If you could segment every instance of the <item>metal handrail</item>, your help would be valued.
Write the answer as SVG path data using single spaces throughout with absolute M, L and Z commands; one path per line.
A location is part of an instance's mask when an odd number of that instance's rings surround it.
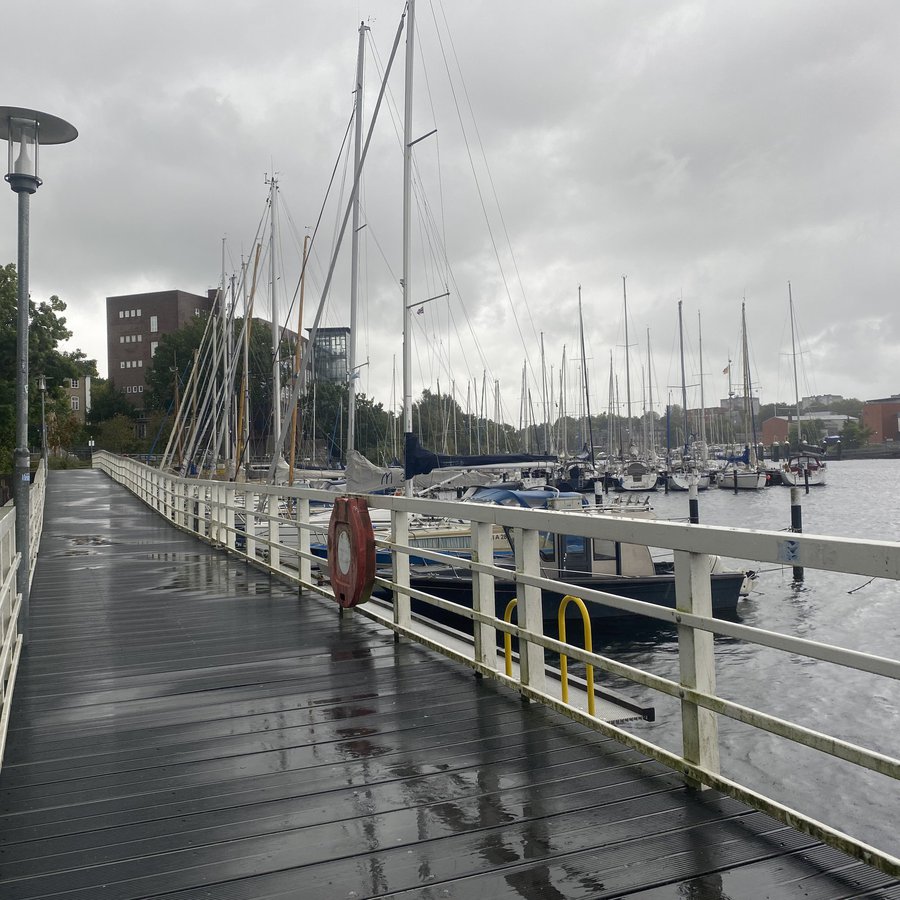
M 368 497 L 369 506 L 392 511 L 393 532 L 377 542 L 393 551 L 394 576 L 377 578 L 378 585 L 394 593 L 393 609 L 386 614 L 375 605 L 358 607 L 359 612 L 494 679 L 674 768 L 694 784 L 716 788 L 892 874 L 900 874 L 900 859 L 719 774 L 718 716 L 723 716 L 900 781 L 899 759 L 720 697 L 716 692 L 713 637 L 717 634 L 900 681 L 900 661 L 714 618 L 710 606 L 709 558 L 712 554 L 738 559 L 900 580 L 900 544 L 781 532 L 753 531 L 717 527 L 388 496 Z M 544 530 L 671 549 L 675 556 L 676 609 L 670 609 L 594 590 L 579 591 L 582 601 L 592 601 L 678 626 L 680 681 L 674 681 L 548 637 L 542 631 L 540 600 L 544 588 L 566 595 L 569 585 L 542 576 L 537 537 Z M 127 459 L 95 453 L 95 462 L 177 526 L 327 598 L 332 593 L 311 574 L 309 503 L 334 500 L 333 492 L 294 487 L 182 479 Z M 684 743 L 680 755 L 575 707 L 550 692 L 543 655 L 546 649 L 680 700 Z M 412 513 L 471 521 L 474 559 L 467 560 L 409 547 L 404 518 Z M 412 553 L 467 568 L 473 573 L 473 609 L 410 588 L 408 558 Z M 413 598 L 470 619 L 475 633 L 475 652 L 427 636 L 408 612 Z M 489 549 L 480 557 L 474 552 L 476 531 L 484 535 L 496 524 L 514 531 L 515 572 L 493 566 Z M 518 625 L 496 617 L 492 582 L 499 575 L 515 580 Z M 499 669 L 494 645 L 497 631 L 504 633 L 504 650 L 514 636 L 520 641 L 518 675 Z M 296 503 L 299 511 L 289 519 L 278 514 L 278 499 Z M 267 497 L 268 508 L 261 512 L 252 507 L 258 497 Z M 297 533 L 297 545 L 285 541 L 288 526 Z M 243 545 L 237 546 L 241 516 L 245 517 Z
M 505 672 L 508 677 L 512 677 L 513 672 L 512 653 L 512 634 L 509 632 L 504 632 L 504 646 Z M 519 602 L 514 598 L 508 602 L 504 612 L 504 621 L 511 624 L 512 618 L 512 612 Z M 564 697 L 564 702 L 568 699 Z
M 17 590 L 17 575 L 23 559 L 16 546 L 15 535 L 16 508 L 11 501 L 0 509 L 0 768 L 2 764 L 11 716 L 12 703 L 19 663 L 24 643 L 23 630 L 20 619 L 22 612 L 22 596 Z M 29 556 L 28 563 L 29 585 L 33 579 L 43 526 L 44 504 L 47 472 L 44 460 L 40 458 L 29 491 Z
M 560 603 L 557 615 L 558 623 L 558 631 L 561 643 L 566 644 L 565 610 L 569 603 L 575 603 L 579 609 L 582 619 L 585 641 L 585 649 L 588 653 L 592 653 L 592 635 L 590 618 L 584 602 L 581 598 L 571 595 L 566 595 Z M 595 698 L 594 665 L 587 662 L 585 666 L 589 716 L 595 716 Z M 561 692 L 563 703 L 568 703 L 569 694 L 568 687 L 568 656 L 564 653 L 560 653 Z

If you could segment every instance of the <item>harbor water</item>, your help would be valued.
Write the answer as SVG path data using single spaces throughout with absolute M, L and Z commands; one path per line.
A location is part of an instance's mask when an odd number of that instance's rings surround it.
M 894 681 L 722 637 L 716 637 L 716 689 L 722 697 L 900 759 L 900 684 Z M 719 716 L 721 773 L 894 855 L 900 855 L 900 785 L 892 779 L 854 766 Z M 794 585 L 792 568 L 740 562 L 759 571 L 750 595 L 739 603 L 738 620 L 746 625 L 896 659 L 900 650 L 900 582 L 806 569 L 804 583 Z M 870 540 L 900 541 L 900 460 L 828 462 L 828 484 L 801 494 L 804 533 Z M 699 494 L 701 524 L 784 531 L 791 525 L 791 490 L 777 485 L 759 491 L 732 492 L 714 487 Z M 594 635 L 595 649 L 617 660 L 678 681 L 677 640 L 673 629 L 664 628 Z M 677 700 L 601 674 L 608 684 L 657 707 L 657 721 L 626 726 L 638 734 L 674 752 L 681 749 L 680 712 Z M 684 492 L 650 494 L 658 519 L 688 519 L 688 496 Z

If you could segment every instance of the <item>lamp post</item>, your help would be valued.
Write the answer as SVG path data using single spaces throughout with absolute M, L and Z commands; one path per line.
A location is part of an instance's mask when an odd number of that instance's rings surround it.
M 5 178 L 14 192 L 18 194 L 17 331 L 16 388 L 16 445 L 14 453 L 13 495 L 16 511 L 16 545 L 21 557 L 17 575 L 17 589 L 21 597 L 19 628 L 24 644 L 28 637 L 30 566 L 30 518 L 29 501 L 30 479 L 30 459 L 27 436 L 28 410 L 29 290 L 29 233 L 30 197 L 41 184 L 38 163 L 40 145 L 66 143 L 77 138 L 77 130 L 65 120 L 31 109 L 0 106 L 0 137 L 8 142 L 8 168 Z
M 46 427 L 45 401 L 47 387 L 45 374 L 39 375 L 39 388 L 41 395 L 41 429 L 42 451 L 42 456 L 45 468 L 45 478 L 48 465 L 47 425 Z

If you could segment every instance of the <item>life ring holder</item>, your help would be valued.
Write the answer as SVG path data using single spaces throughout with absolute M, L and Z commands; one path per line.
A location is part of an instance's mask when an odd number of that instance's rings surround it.
M 375 576 L 375 549 L 374 534 L 367 504 L 363 498 L 348 497 L 335 500 L 329 524 L 328 537 L 328 563 L 331 583 L 335 599 L 342 609 L 351 608 L 365 602 L 370 598 Z

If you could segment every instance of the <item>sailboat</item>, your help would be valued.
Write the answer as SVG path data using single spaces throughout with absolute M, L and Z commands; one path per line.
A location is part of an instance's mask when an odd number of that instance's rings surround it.
M 682 301 L 678 300 L 678 309 L 679 343 L 680 357 L 682 402 L 684 421 L 684 439 L 679 463 L 671 466 L 667 476 L 667 483 L 670 490 L 688 491 L 693 485 L 699 490 L 706 490 L 709 486 L 709 473 L 699 471 L 697 464 L 691 453 L 690 434 L 688 418 L 687 393 L 685 371 L 682 308 Z
M 625 492 L 647 492 L 656 490 L 659 477 L 658 467 L 655 460 L 651 460 L 646 452 L 639 452 L 632 440 L 632 418 L 630 380 L 630 352 L 628 336 L 628 316 L 627 307 L 626 276 L 622 275 L 623 292 L 625 343 L 627 420 L 626 435 L 628 443 L 627 457 L 624 451 L 615 478 L 616 489 Z
M 791 329 L 793 373 L 795 393 L 797 431 L 797 450 L 791 453 L 785 461 L 780 472 L 782 484 L 787 486 L 824 485 L 826 478 L 826 465 L 823 455 L 806 446 L 802 437 L 802 426 L 798 376 L 795 325 L 795 316 L 790 282 L 788 282 Z
M 756 447 L 754 416 L 753 412 L 746 321 L 745 304 L 743 301 L 741 318 L 742 330 L 743 397 L 745 428 L 749 440 L 740 456 L 729 459 L 719 477 L 718 484 L 720 488 L 735 490 L 757 490 L 765 487 L 767 483 L 767 474 L 759 464 Z

